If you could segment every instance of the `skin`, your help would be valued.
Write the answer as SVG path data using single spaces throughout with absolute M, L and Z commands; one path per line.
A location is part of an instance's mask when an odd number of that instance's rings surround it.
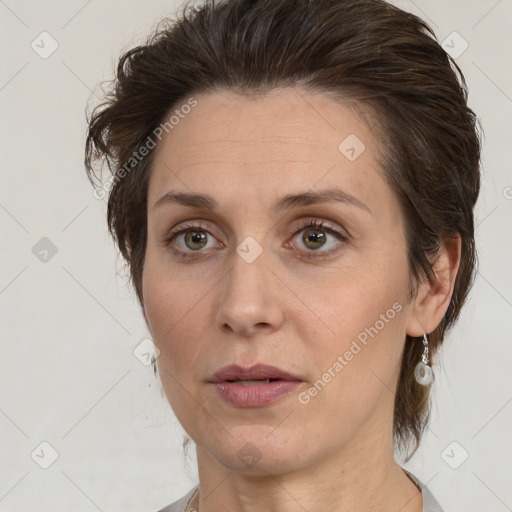
M 459 262 L 460 239 L 444 244 L 435 265 L 437 282 L 421 284 L 414 300 L 408 300 L 409 282 L 404 220 L 396 198 L 384 179 L 378 163 L 379 145 L 374 133 L 354 108 L 325 94 L 316 94 L 288 87 L 258 98 L 218 90 L 196 96 L 197 104 L 158 144 L 148 194 L 148 235 L 143 278 L 144 315 L 160 355 L 158 359 L 159 372 L 169 402 L 184 429 L 196 443 L 200 483 L 200 511 L 310 511 L 422 511 L 422 494 L 393 460 L 392 425 L 393 404 L 405 335 L 420 336 L 435 329 L 448 307 Z M 272 364 L 302 378 L 299 389 L 266 407 L 238 408 L 223 401 L 207 381 L 218 370 L 229 363 L 250 366 L 256 363 Z M 305 405 L 298 396 L 312 387 L 365 329 L 373 325 L 397 302 L 402 309 Z M 274 213 L 272 205 L 285 195 L 324 190 L 336 187 L 353 196 L 367 207 L 345 202 L 324 202 Z M 170 191 L 211 195 L 219 204 L 215 210 L 167 202 L 154 206 L 163 195 Z M 208 243 L 197 251 L 190 248 L 183 233 L 166 242 L 173 228 L 185 229 L 184 223 L 200 224 Z M 321 229 L 326 244 L 316 248 L 307 238 L 309 220 L 321 221 L 346 236 L 344 241 Z M 365 150 L 352 162 L 337 147 L 351 133 L 365 143 Z M 235 250 L 248 235 L 255 239 L 264 252 L 249 264 Z M 248 445 L 257 461 L 251 468 L 236 453 Z

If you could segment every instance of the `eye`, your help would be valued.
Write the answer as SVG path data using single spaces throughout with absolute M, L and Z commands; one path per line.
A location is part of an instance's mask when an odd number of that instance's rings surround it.
M 302 227 L 294 236 L 291 243 L 292 246 L 305 252 L 307 257 L 322 257 L 333 252 L 337 251 L 342 242 L 347 241 L 347 236 L 338 230 L 331 226 L 326 226 L 322 221 L 311 220 L 308 224 Z M 316 252 L 320 254 L 310 254 Z
M 164 243 L 169 246 L 174 245 L 177 249 L 172 248 L 177 252 L 185 253 L 196 252 L 204 252 L 203 249 L 219 248 L 224 245 L 213 237 L 213 236 L 207 229 L 207 228 L 200 224 L 191 224 L 189 225 L 181 225 L 177 228 L 171 231 L 167 236 Z
M 295 231 L 294 236 L 290 244 L 293 248 L 303 245 L 306 249 L 300 249 L 301 257 L 310 258 L 324 258 L 330 256 L 333 252 L 337 252 L 339 248 L 332 249 L 332 246 L 341 245 L 340 243 L 328 244 L 329 237 L 333 237 L 342 242 L 346 242 L 349 236 L 343 233 L 333 226 L 316 220 L 311 220 L 297 231 Z M 206 226 L 200 223 L 191 223 L 189 224 L 181 225 L 171 231 L 164 240 L 165 246 L 174 246 L 178 248 L 171 247 L 172 251 L 180 257 L 185 258 L 195 257 L 193 253 L 207 252 L 202 249 L 209 249 L 216 248 L 220 249 L 225 246 L 221 242 L 213 243 L 215 239 Z M 298 242 L 294 240 L 302 233 L 303 233 Z M 319 250 L 323 247 L 330 250 Z

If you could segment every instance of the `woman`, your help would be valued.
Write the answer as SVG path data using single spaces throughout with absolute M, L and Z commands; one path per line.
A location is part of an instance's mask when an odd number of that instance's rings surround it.
M 430 491 L 395 461 L 394 448 L 411 457 L 427 424 L 434 359 L 447 331 L 456 321 L 473 280 L 475 261 L 473 210 L 479 191 L 480 144 L 475 115 L 467 106 L 464 76 L 420 19 L 380 0 L 228 0 L 185 9 L 177 22 L 164 22 L 149 41 L 121 56 L 113 91 L 90 118 L 85 163 L 94 183 L 96 164 L 106 160 L 112 175 L 96 192 L 109 190 L 108 225 L 128 265 L 145 320 L 159 351 L 158 369 L 168 401 L 182 426 L 196 444 L 200 485 L 161 512 L 201 511 L 441 511 Z

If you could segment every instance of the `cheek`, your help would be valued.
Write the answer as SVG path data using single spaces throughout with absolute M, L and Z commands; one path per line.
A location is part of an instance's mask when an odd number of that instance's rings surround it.
M 350 286 L 340 287 L 337 293 L 330 295 L 331 301 L 323 303 L 322 318 L 329 327 L 308 331 L 311 336 L 308 349 L 310 365 L 316 369 L 313 382 L 299 397 L 301 416 L 309 431 L 316 432 L 320 439 L 332 437 L 333 427 L 341 442 L 355 436 L 362 426 L 373 423 L 371 419 L 391 414 L 395 388 L 400 367 L 405 319 L 407 312 L 399 290 L 388 288 L 378 290 L 365 286 L 366 279 Z
M 199 326 L 198 317 L 203 318 L 199 293 L 177 286 L 177 282 L 154 271 L 148 265 L 143 278 L 145 312 L 150 332 L 155 345 L 160 352 L 157 362 L 159 376 L 169 404 L 176 415 L 190 429 L 189 418 L 197 417 L 201 411 L 194 408 L 194 400 L 189 399 L 196 394 L 194 373 L 200 366 L 200 362 L 205 359 L 205 355 L 201 353 L 201 344 L 190 342 L 204 337 L 204 333 L 199 332 Z
M 320 280 L 314 290 L 307 295 L 308 305 L 321 321 L 304 321 L 300 330 L 309 332 L 311 355 L 322 380 L 329 380 L 329 372 L 336 375 L 336 384 L 328 385 L 332 390 L 349 396 L 355 392 L 362 400 L 366 394 L 374 396 L 383 385 L 393 388 L 399 369 L 405 334 L 405 327 L 407 315 L 407 289 L 408 279 L 406 259 L 399 257 L 394 259 L 372 257 L 373 264 L 365 265 L 362 259 L 348 270 L 330 276 L 329 280 Z M 300 320 L 300 315 L 296 312 L 295 317 Z M 375 261 L 382 261 L 378 267 Z
M 407 290 L 407 279 L 406 272 L 395 268 L 401 264 L 383 265 L 379 268 L 374 265 L 365 266 L 360 260 L 357 265 L 346 266 L 338 273 L 331 273 L 327 276 L 318 276 L 314 283 L 307 283 L 299 294 L 307 304 L 310 311 L 309 317 L 315 316 L 320 330 L 326 334 L 322 337 L 326 340 L 330 339 L 349 341 L 361 334 L 362 339 L 367 330 L 374 327 L 383 334 L 392 330 L 391 327 L 397 327 L 400 310 L 404 309 Z
M 186 286 L 186 281 L 177 279 L 149 261 L 145 267 L 143 277 L 144 306 L 149 328 L 155 344 L 160 351 L 158 363 L 162 369 L 177 377 L 186 372 L 191 372 L 200 356 L 200 343 L 190 343 L 190 339 L 201 339 L 199 325 L 205 321 L 204 298 L 205 290 Z

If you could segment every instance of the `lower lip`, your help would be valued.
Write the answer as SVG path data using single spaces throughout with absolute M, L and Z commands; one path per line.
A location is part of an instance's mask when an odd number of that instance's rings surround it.
M 291 381 L 277 380 L 269 383 L 247 386 L 237 384 L 224 381 L 213 384 L 221 397 L 229 403 L 237 407 L 256 407 L 268 405 L 277 401 L 277 400 L 293 391 L 302 384 L 300 381 Z

